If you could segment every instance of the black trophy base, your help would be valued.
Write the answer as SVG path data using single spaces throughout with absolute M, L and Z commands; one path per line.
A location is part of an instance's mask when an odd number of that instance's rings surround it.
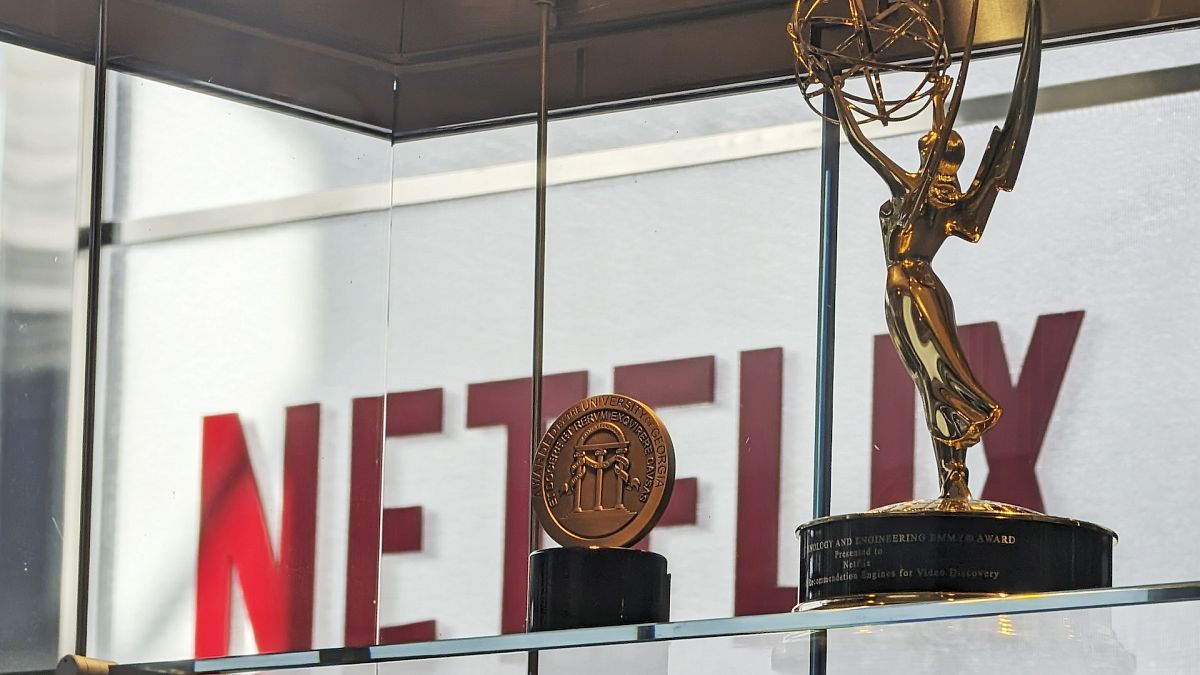
M 530 557 L 530 631 L 541 631 L 632 624 L 665 622 L 669 620 L 670 584 L 666 558 L 656 553 L 624 548 L 594 548 L 565 547 L 535 551 Z
M 1032 513 L 996 513 L 964 511 L 895 511 L 834 516 L 813 521 L 797 529 L 801 557 L 799 609 L 1012 594 L 1111 587 L 1113 532 L 1094 524 Z

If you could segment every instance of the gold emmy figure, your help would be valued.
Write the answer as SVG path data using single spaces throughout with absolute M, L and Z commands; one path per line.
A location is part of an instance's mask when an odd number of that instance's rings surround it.
M 1001 418 L 1001 408 L 980 383 L 963 355 L 950 296 L 931 264 L 948 237 L 979 241 L 999 191 L 1013 189 L 1030 129 L 1036 100 L 1041 40 L 1040 0 L 1029 0 L 1021 54 L 1011 103 L 1003 126 L 994 130 L 974 178 L 964 190 L 957 175 L 964 158 L 963 139 L 952 129 L 961 104 L 979 9 L 977 0 L 970 4 L 963 55 L 956 81 L 947 74 L 951 62 L 940 0 L 798 0 L 789 28 L 801 87 L 811 108 L 819 95 L 830 120 L 839 123 L 849 142 L 889 186 L 892 195 L 879 210 L 886 265 L 884 313 L 893 343 L 922 397 L 941 482 L 940 498 L 895 504 L 860 513 L 824 516 L 796 528 L 801 557 L 798 610 L 1111 587 L 1114 532 L 1093 523 L 1041 514 L 1022 507 L 970 498 L 964 454 Z M 869 141 L 862 124 L 910 119 L 931 108 L 932 127 L 919 141 L 920 166 L 909 173 Z M 906 79 L 912 87 L 905 96 L 885 95 L 884 84 L 894 91 Z
M 849 17 L 815 17 L 824 0 L 798 0 L 790 28 L 800 79 L 808 101 L 827 92 L 832 95 L 838 120 L 850 144 L 886 182 L 892 195 L 879 210 L 887 270 L 884 312 L 892 341 L 921 395 L 937 459 L 941 488 L 941 499 L 883 507 L 898 510 L 933 509 L 939 510 L 1024 511 L 1018 507 L 970 499 L 964 455 L 1001 417 L 1001 407 L 976 379 L 959 343 L 952 299 L 931 264 L 945 240 L 953 236 L 974 243 L 980 240 L 999 190 L 1012 191 L 1029 133 L 1037 95 L 1041 40 L 1041 1 L 1029 0 L 1024 38 L 1012 100 L 1004 126 L 995 129 L 974 179 L 965 191 L 956 175 L 964 158 L 964 139 L 952 128 L 961 103 L 978 11 L 978 0 L 974 3 L 956 85 L 946 71 L 951 62 L 942 29 L 940 0 L 898 0 L 868 19 L 861 0 L 849 0 Z M 919 139 L 920 167 L 915 173 L 905 170 L 871 142 L 861 128 L 864 122 L 909 119 L 930 106 L 933 118 L 932 129 Z M 886 65 L 886 51 L 905 45 L 928 49 L 933 57 L 914 92 L 901 99 L 886 99 L 880 72 L 911 69 Z M 813 31 L 846 38 L 839 46 L 825 49 L 814 44 Z M 862 75 L 869 93 L 859 97 L 844 90 L 847 79 Z

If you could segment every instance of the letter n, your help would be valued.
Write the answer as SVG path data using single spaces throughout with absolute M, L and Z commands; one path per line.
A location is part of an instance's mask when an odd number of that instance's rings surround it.
M 236 570 L 259 652 L 309 649 L 312 641 L 319 406 L 314 404 L 287 408 L 281 538 L 278 560 L 274 555 L 240 420 L 237 414 L 210 416 L 203 419 L 200 527 L 196 593 L 195 648 L 197 658 L 220 656 L 228 653 L 232 578 Z

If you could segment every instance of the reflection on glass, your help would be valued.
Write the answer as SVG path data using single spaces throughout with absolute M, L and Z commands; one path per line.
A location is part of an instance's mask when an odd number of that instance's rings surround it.
M 943 672 L 1000 673 L 1029 672 L 1049 672 L 1071 674 L 1131 675 L 1138 671 L 1136 658 L 1114 630 L 1112 610 L 1100 610 L 993 616 L 954 622 L 935 622 L 859 628 L 829 632 L 828 637 L 829 673 L 898 674 Z
M 629 395 L 654 407 L 670 430 L 675 447 L 676 485 L 668 510 L 647 539 L 649 549 L 668 557 L 672 579 L 671 618 L 675 620 L 788 611 L 796 603 L 794 526 L 808 517 L 812 393 L 810 369 L 815 343 L 819 170 L 819 131 L 801 108 L 780 106 L 779 92 L 771 91 L 608 115 L 556 121 L 550 127 L 545 353 L 547 373 L 586 371 L 589 394 L 612 392 Z M 736 108 L 740 113 L 712 120 L 708 115 Z M 610 147 L 613 139 L 629 139 L 626 147 Z
M 386 643 L 517 632 L 524 630 L 528 516 L 533 253 L 533 127 L 523 126 L 396 144 L 394 198 L 390 267 L 387 381 L 389 425 L 383 461 L 384 524 L 395 535 L 379 559 L 379 640 Z M 552 392 L 575 386 L 575 378 L 553 378 Z M 406 508 L 411 518 L 390 520 Z
M 0 597 L 4 608 L 0 615 L 0 672 L 46 668 L 56 660 L 60 647 L 60 601 L 73 609 L 74 591 L 70 560 L 76 539 L 76 481 L 66 481 L 74 283 L 80 213 L 86 212 L 87 192 L 85 169 L 88 143 L 82 132 L 90 112 L 83 94 L 91 79 L 91 67 L 10 45 L 0 45 Z
M 130 661 L 292 650 L 341 645 L 345 638 L 344 609 L 358 579 L 348 572 L 351 496 L 369 473 L 353 461 L 351 450 L 379 428 L 363 398 L 383 392 L 386 354 L 389 142 L 127 75 L 114 75 L 112 155 L 115 241 L 104 257 L 100 400 L 91 650 L 98 657 Z

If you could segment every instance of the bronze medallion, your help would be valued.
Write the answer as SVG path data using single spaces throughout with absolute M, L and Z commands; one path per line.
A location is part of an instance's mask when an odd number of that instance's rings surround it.
M 626 396 L 605 393 L 579 401 L 557 418 L 542 438 L 534 455 L 531 486 L 533 505 L 540 524 L 552 538 L 563 546 L 618 547 L 633 545 L 651 530 L 667 506 L 673 486 L 675 470 L 673 446 L 665 425 L 648 405 Z

